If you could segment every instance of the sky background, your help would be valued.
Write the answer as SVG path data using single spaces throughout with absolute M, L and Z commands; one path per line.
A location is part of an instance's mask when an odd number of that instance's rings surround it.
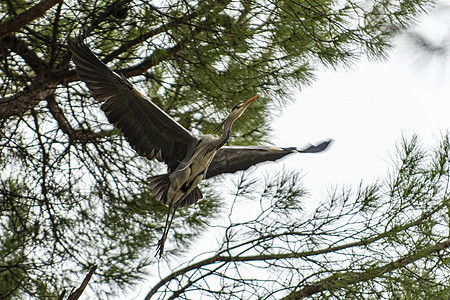
M 335 140 L 327 152 L 313 155 L 291 155 L 278 163 L 287 168 L 302 169 L 305 175 L 304 180 L 311 193 L 316 194 L 331 185 L 351 184 L 355 186 L 362 180 L 368 183 L 386 175 L 391 163 L 391 155 L 395 153 L 395 148 L 402 136 L 409 137 L 417 133 L 425 147 L 434 146 L 450 127 L 450 71 L 446 57 L 434 57 L 418 51 L 406 36 L 401 36 L 396 41 L 397 45 L 386 62 L 374 62 L 362 61 L 349 70 L 327 70 L 319 73 L 317 81 L 297 93 L 295 102 L 287 107 L 274 123 L 273 143 L 280 146 L 298 146 L 330 137 Z M 417 30 L 432 35 L 437 42 L 448 33 L 450 26 L 449 14 L 444 14 L 441 10 L 423 19 Z
M 310 194 L 305 201 L 305 205 L 314 207 L 318 202 L 326 200 L 329 191 L 335 187 L 350 186 L 356 189 L 360 183 L 368 184 L 385 177 L 392 168 L 391 158 L 403 136 L 410 138 L 413 134 L 417 134 L 425 147 L 435 146 L 445 132 L 450 130 L 450 73 L 449 64 L 445 57 L 432 57 L 418 51 L 404 35 L 396 40 L 396 47 L 391 51 L 388 59 L 382 62 L 362 60 L 349 69 L 325 70 L 316 73 L 317 79 L 310 86 L 306 86 L 295 94 L 295 101 L 287 106 L 274 120 L 271 141 L 274 145 L 287 147 L 292 146 L 301 147 L 309 143 L 314 143 L 331 138 L 335 141 L 326 152 L 315 154 L 293 154 L 277 162 L 259 165 L 252 175 L 258 177 L 273 171 L 286 170 L 298 170 L 303 174 L 303 182 Z M 448 36 L 450 27 L 449 10 L 441 7 L 423 19 L 416 28 L 438 42 Z M 194 245 L 189 257 L 182 257 L 169 263 L 162 260 L 159 265 L 160 276 L 167 276 L 170 269 L 208 249 L 216 249 L 220 235 L 212 228 L 210 232 L 203 234 Z M 137 285 L 127 294 L 127 298 L 142 299 L 159 278 L 153 271 L 153 275 L 146 281 Z M 238 207 L 248 219 L 252 203 L 245 201 Z M 231 186 L 239 175 L 226 175 L 220 185 Z M 228 208 L 224 206 L 223 211 L 226 219 Z

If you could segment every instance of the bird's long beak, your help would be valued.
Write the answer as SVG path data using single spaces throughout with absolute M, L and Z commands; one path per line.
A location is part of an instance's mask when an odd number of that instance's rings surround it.
M 259 94 L 256 95 L 250 99 L 245 102 L 243 106 L 244 107 L 246 107 L 252 103 L 255 99 L 259 97 Z

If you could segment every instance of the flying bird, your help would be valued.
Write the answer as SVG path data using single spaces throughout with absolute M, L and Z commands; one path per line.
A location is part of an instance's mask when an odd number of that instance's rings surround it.
M 230 136 L 233 122 L 240 117 L 253 101 L 257 99 L 257 95 L 242 103 L 235 106 L 223 123 L 223 130 L 221 136 L 203 135 L 198 136 L 191 133 L 151 101 L 136 90 L 126 78 L 114 72 L 95 56 L 80 37 L 69 43 L 73 61 L 77 67 L 78 75 L 86 83 L 96 101 L 103 102 L 101 108 L 105 113 L 108 119 L 123 135 L 134 150 L 140 155 L 150 159 L 156 158 L 166 163 L 168 167 L 168 172 L 162 175 L 152 176 L 147 179 L 150 190 L 156 199 L 169 207 L 163 234 L 157 245 L 156 256 L 162 256 L 167 235 L 177 208 L 193 204 L 203 197 L 198 185 L 202 180 L 221 174 L 244 170 L 258 163 L 266 161 L 273 161 L 292 153 L 316 153 L 325 150 L 328 146 L 331 140 L 324 141 L 317 145 L 310 145 L 302 149 L 298 149 L 294 147 L 284 148 L 261 146 L 224 146 Z

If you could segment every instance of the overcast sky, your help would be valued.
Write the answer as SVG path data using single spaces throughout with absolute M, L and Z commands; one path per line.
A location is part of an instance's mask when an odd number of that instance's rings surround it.
M 310 86 L 306 87 L 296 95 L 296 102 L 288 106 L 274 124 L 274 144 L 282 146 L 297 146 L 329 137 L 335 140 L 328 152 L 312 155 L 292 155 L 280 162 L 286 167 L 302 169 L 305 174 L 304 180 L 313 194 L 319 192 L 328 186 L 345 183 L 357 184 L 362 180 L 369 183 L 379 177 L 383 177 L 390 164 L 389 154 L 394 152 L 396 143 L 400 141 L 402 134 L 409 137 L 416 132 L 426 146 L 434 146 L 442 134 L 450 129 L 450 70 L 444 57 L 431 57 L 418 52 L 403 38 L 398 38 L 397 46 L 386 62 L 371 62 L 363 61 L 355 65 L 352 70 L 328 70 L 318 74 L 318 80 Z M 433 15 L 431 19 L 427 17 L 420 27 L 421 31 L 432 33 L 435 38 L 448 34 L 450 20 Z

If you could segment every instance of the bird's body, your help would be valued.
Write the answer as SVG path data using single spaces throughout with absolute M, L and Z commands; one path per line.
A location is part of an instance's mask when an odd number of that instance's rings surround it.
M 192 204 L 202 198 L 201 192 L 197 191 L 189 197 L 186 198 L 195 188 L 204 177 L 205 179 L 207 170 L 213 159 L 218 147 L 217 139 L 210 135 L 202 136 L 197 146 L 193 151 L 192 155 L 188 154 L 186 161 L 182 161 L 173 172 L 166 175 L 153 176 L 148 178 L 149 185 L 157 199 L 168 206 L 181 207 Z
M 169 207 L 165 226 L 162 238 L 158 241 L 157 254 L 162 255 L 167 234 L 177 208 L 193 204 L 203 197 L 198 185 L 203 179 L 212 177 L 219 174 L 235 172 L 239 170 L 244 170 L 257 163 L 269 160 L 275 160 L 291 153 L 311 153 L 320 152 L 327 148 L 330 141 L 323 142 L 317 146 L 312 145 L 304 149 L 267 147 L 262 146 L 252 147 L 223 147 L 229 138 L 233 122 L 240 117 L 249 105 L 256 99 L 258 95 L 241 104 L 235 106 L 223 123 L 223 131 L 221 137 L 214 137 L 210 135 L 197 136 L 192 134 L 152 102 L 137 91 L 127 79 L 112 71 L 95 56 L 80 38 L 68 44 L 73 56 L 73 61 L 77 65 L 80 78 L 85 81 L 92 94 L 99 102 L 103 102 L 101 108 L 105 113 L 110 123 L 114 124 L 121 132 L 137 153 L 149 159 L 155 158 L 166 163 L 168 167 L 167 174 L 148 177 L 148 183 L 154 197 Z

